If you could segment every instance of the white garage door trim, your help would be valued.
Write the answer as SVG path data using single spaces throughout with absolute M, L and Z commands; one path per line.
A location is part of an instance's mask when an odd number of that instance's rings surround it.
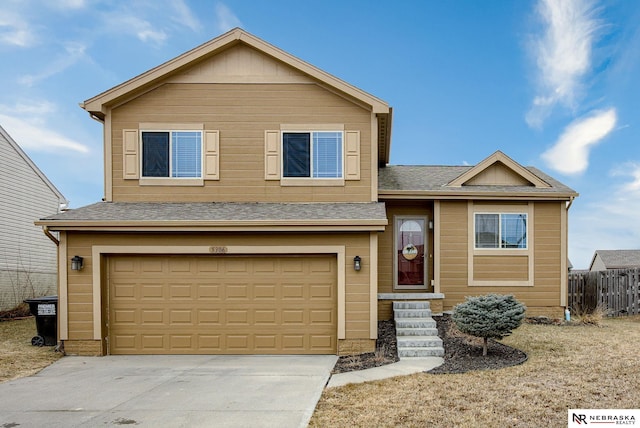
M 95 340 L 102 340 L 102 307 L 101 288 L 102 256 L 110 254 L 218 254 L 236 255 L 257 254 L 335 254 L 337 258 L 337 321 L 338 329 L 337 336 L 338 340 L 346 338 L 345 307 L 345 257 L 346 251 L 344 246 L 92 246 L 93 273 L 93 335 Z

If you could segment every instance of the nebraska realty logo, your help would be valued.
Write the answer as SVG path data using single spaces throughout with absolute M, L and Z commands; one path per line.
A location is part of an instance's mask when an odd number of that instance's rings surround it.
M 640 417 L 640 409 L 568 409 L 568 427 L 583 427 L 587 425 L 603 426 L 612 425 L 624 425 L 635 426 Z

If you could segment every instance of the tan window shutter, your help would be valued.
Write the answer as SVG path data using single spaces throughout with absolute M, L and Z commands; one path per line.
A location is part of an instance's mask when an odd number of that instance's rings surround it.
M 206 180 L 219 180 L 219 130 L 204 131 L 204 171 L 203 178 Z
M 265 180 L 280 180 L 280 132 L 268 130 L 265 133 Z
M 139 158 L 139 131 L 136 129 L 123 129 L 123 179 L 139 179 L 139 169 L 140 165 Z
M 360 180 L 360 131 L 345 131 L 345 180 Z

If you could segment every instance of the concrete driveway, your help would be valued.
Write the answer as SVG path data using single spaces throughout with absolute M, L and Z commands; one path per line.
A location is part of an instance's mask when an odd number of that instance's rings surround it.
M 53 426 L 75 427 L 101 426 L 206 427 L 306 427 L 337 358 L 332 356 L 110 356 L 106 357 L 65 357 L 42 371 L 37 375 L 0 384 L 0 427 L 30 427 Z

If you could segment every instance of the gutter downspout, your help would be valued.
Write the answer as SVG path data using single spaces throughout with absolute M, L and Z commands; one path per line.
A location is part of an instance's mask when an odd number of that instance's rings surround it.
M 52 241 L 57 245 L 55 246 L 59 246 L 60 242 L 59 241 L 49 230 L 48 226 L 43 226 L 42 229 L 43 229 L 43 233 Z

